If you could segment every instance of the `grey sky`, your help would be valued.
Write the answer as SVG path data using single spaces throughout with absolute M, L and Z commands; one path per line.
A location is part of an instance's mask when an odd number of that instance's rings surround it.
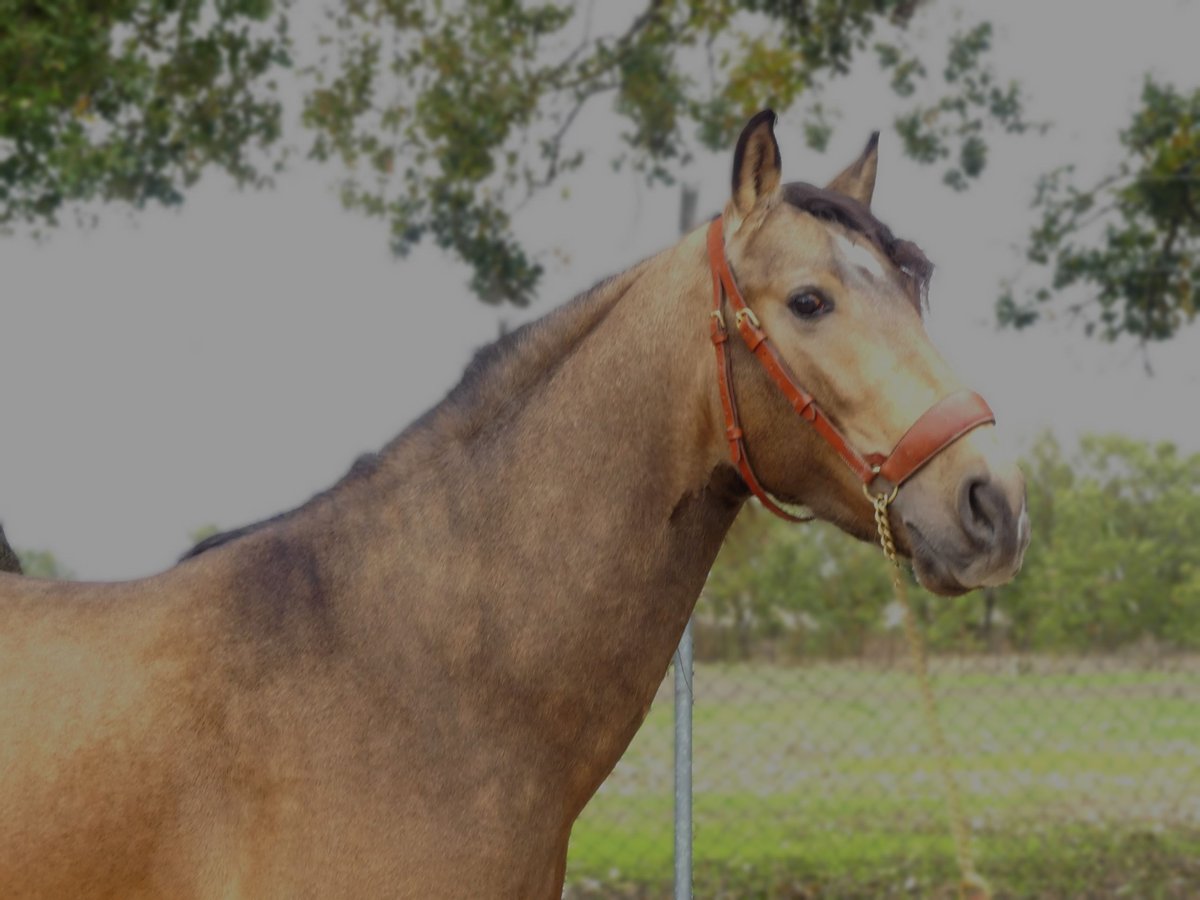
M 388 257 L 383 227 L 342 212 L 332 186 L 336 169 L 300 166 L 268 193 L 239 193 L 212 177 L 178 211 L 149 210 L 131 223 L 115 209 L 93 234 L 64 227 L 43 247 L 15 238 L 0 242 L 0 385 L 0 518 L 19 547 L 51 549 L 83 578 L 127 578 L 166 568 L 187 545 L 189 531 L 208 522 L 231 527 L 292 507 L 339 477 L 359 452 L 377 448 L 451 387 L 474 348 L 494 337 L 501 317 L 512 323 L 541 314 L 605 276 L 674 241 L 679 200 L 674 190 L 647 191 L 627 175 L 612 174 L 600 148 L 563 202 L 553 190 L 530 204 L 517 224 L 531 246 L 546 249 L 551 271 L 538 304 L 528 312 L 489 309 L 467 295 L 464 270 L 427 248 L 400 262 Z M 919 42 L 941 53 L 958 9 L 997 21 L 994 64 L 1024 80 L 1032 116 L 1057 123 L 1051 136 L 996 140 L 983 183 L 959 196 L 938 185 L 938 174 L 903 160 L 889 124 L 901 107 L 877 77 L 854 76 L 835 85 L 825 99 L 841 108 L 834 141 L 824 156 L 805 150 L 797 117 L 780 122 L 785 178 L 821 182 L 856 155 L 871 129 L 885 128 L 875 209 L 899 234 L 917 239 L 937 264 L 929 331 L 953 364 L 991 400 L 1010 439 L 1018 443 L 1049 426 L 1069 440 L 1083 431 L 1120 431 L 1200 450 L 1194 399 L 1200 386 L 1200 326 L 1153 352 L 1157 377 L 1145 377 L 1135 347 L 1096 345 L 1056 325 L 1017 335 L 996 332 L 991 315 L 998 281 L 1021 265 L 1014 249 L 1027 234 L 1033 178 L 1068 160 L 1096 173 L 1115 160 L 1115 131 L 1129 118 L 1146 70 L 1184 86 L 1200 85 L 1200 5 L 1182 0 L 1130 3 L 935 4 L 919 23 Z M 701 211 L 714 212 L 726 198 L 729 155 L 699 160 L 688 177 L 701 188 Z M 592 147 L 611 144 L 612 121 L 601 104 L 582 118 L 576 139 Z

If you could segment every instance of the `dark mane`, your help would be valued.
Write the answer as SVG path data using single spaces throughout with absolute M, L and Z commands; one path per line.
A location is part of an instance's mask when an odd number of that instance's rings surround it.
M 548 314 L 524 325 L 476 351 L 459 382 L 438 405 L 417 423 L 430 419 L 442 432 L 458 436 L 469 435 L 495 419 L 498 410 L 521 398 L 559 364 L 597 327 L 645 267 L 646 260 L 618 274 L 606 278 Z
M 874 216 L 868 207 L 847 196 L 800 182 L 784 185 L 783 195 L 786 202 L 820 219 L 836 222 L 844 227 L 865 237 L 880 250 L 905 277 L 911 286 L 915 302 L 920 306 L 926 301 L 929 283 L 934 266 L 915 243 L 896 238 L 887 226 Z
M 600 323 L 644 267 L 643 263 L 602 281 L 554 311 L 507 334 L 476 351 L 459 382 L 440 403 L 420 417 L 380 452 L 360 455 L 345 477 L 301 506 L 253 524 L 215 534 L 200 541 L 180 557 L 181 562 L 285 520 L 347 485 L 373 473 L 389 450 L 415 431 L 427 426 L 456 438 L 468 435 L 501 418 L 496 411 L 524 395 L 572 351 Z
M 296 508 L 248 525 L 214 534 L 199 541 L 182 555 L 178 561 L 182 562 L 195 557 L 207 551 L 221 546 L 274 524 L 286 520 L 305 508 L 330 494 L 346 484 L 366 477 L 378 467 L 379 455 L 375 453 L 364 453 L 357 458 L 347 473 L 331 487 L 315 495 L 303 505 Z
M 498 410 L 519 399 L 574 350 L 603 319 L 644 268 L 646 261 L 603 281 L 547 315 L 521 327 L 476 351 L 459 382 L 442 401 L 408 427 L 381 452 L 361 455 L 343 478 L 299 507 L 252 524 L 222 532 L 201 540 L 180 557 L 181 562 L 286 520 L 349 483 L 371 475 L 388 451 L 415 430 L 428 426 L 454 438 L 468 436 L 491 422 L 499 421 Z M 783 197 L 788 203 L 818 218 L 837 223 L 871 241 L 907 279 L 918 307 L 924 300 L 933 266 L 915 243 L 899 239 L 862 204 L 846 196 L 797 181 L 784 186 Z

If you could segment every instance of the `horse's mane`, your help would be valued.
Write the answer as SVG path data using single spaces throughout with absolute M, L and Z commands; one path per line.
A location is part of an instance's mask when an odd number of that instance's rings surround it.
M 503 420 L 502 410 L 521 400 L 580 345 L 621 298 L 646 265 L 646 261 L 602 281 L 549 314 L 519 328 L 476 351 L 460 380 L 441 402 L 415 421 L 380 452 L 361 455 L 345 476 L 301 506 L 253 524 L 218 533 L 198 542 L 179 559 L 186 560 L 285 520 L 347 486 L 371 475 L 391 450 L 407 441 L 415 433 L 428 429 L 455 440 L 469 437 L 488 425 Z M 843 195 L 796 181 L 783 187 L 783 200 L 804 211 L 863 235 L 880 250 L 911 283 L 916 304 L 923 302 L 933 266 L 915 244 L 899 239 L 862 204 Z
M 528 390 L 569 357 L 580 344 L 602 321 L 644 268 L 644 261 L 618 274 L 606 278 L 545 316 L 528 323 L 476 351 L 459 382 L 440 403 L 415 423 L 415 427 L 427 421 L 440 431 L 455 436 L 470 435 L 496 418 L 498 411 L 522 399 Z
M 379 465 L 379 455 L 375 453 L 364 453 L 357 458 L 348 472 L 331 487 L 315 495 L 299 507 L 275 515 L 248 525 L 216 533 L 199 541 L 190 548 L 178 559 L 180 563 L 210 550 L 277 523 L 287 520 L 299 512 L 342 488 L 346 485 L 367 478 Z
M 181 562 L 288 519 L 312 505 L 375 472 L 391 450 L 407 441 L 415 433 L 429 429 L 453 439 L 467 437 L 500 418 L 500 410 L 518 400 L 575 350 L 582 340 L 601 322 L 643 268 L 644 262 L 602 281 L 544 317 L 524 325 L 476 351 L 459 382 L 441 402 L 417 419 L 380 452 L 361 455 L 344 477 L 297 508 L 245 526 L 217 533 L 201 540 L 179 557 Z

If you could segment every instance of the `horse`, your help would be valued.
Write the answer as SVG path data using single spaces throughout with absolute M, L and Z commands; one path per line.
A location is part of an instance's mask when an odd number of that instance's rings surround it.
M 1018 570 L 1030 535 L 1021 474 L 998 453 L 990 414 L 938 438 L 943 445 L 891 485 L 877 462 L 863 472 L 846 462 L 883 458 L 930 409 L 963 388 L 924 333 L 924 293 L 932 267 L 916 245 L 896 239 L 869 209 L 877 170 L 876 140 L 828 186 L 783 183 L 773 114 L 766 110 L 749 121 L 734 148 L 731 196 L 713 222 L 479 352 L 448 396 L 330 488 L 288 514 L 211 539 L 162 574 L 125 583 L 64 583 L 0 574 L 0 890 L 5 897 L 236 898 L 559 898 L 571 826 L 644 720 L 725 534 L 752 492 L 801 505 L 860 539 L 874 538 L 873 504 L 863 493 L 899 488 L 891 506 L 896 544 L 927 588 L 943 596 L 1008 581 Z M 807 406 L 785 391 L 761 358 L 765 346 L 809 398 Z M 731 291 L 738 292 L 737 330 L 758 329 L 761 347 L 735 340 Z

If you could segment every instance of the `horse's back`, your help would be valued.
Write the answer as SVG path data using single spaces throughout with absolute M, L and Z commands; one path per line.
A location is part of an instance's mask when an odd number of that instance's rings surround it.
M 433 684 L 375 684 L 344 650 L 353 643 L 323 587 L 333 576 L 298 545 L 264 534 L 215 549 L 152 580 L 112 585 L 56 583 L 0 576 L 0 881 L 4 897 L 444 897 L 487 886 L 498 896 L 556 896 L 565 844 L 531 841 L 530 832 L 553 828 L 549 822 L 505 815 L 479 834 L 481 802 L 493 817 L 503 815 L 505 788 L 472 740 L 458 741 L 428 694 Z
M 315 600 L 294 554 L 287 560 L 267 558 L 248 541 L 146 580 L 121 584 L 50 582 L 0 575 L 0 884 L 6 897 L 222 897 L 383 896 L 403 878 L 396 861 L 364 821 L 392 821 L 396 810 L 365 764 L 385 747 L 365 747 L 371 710 L 326 643 L 327 610 Z M 398 833 L 385 828 L 389 844 Z

